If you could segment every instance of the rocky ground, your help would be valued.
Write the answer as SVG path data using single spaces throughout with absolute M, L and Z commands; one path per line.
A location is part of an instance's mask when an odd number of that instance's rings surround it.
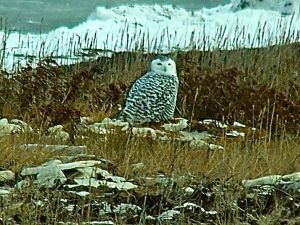
M 206 177 L 199 178 L 190 173 L 179 176 L 162 174 L 150 174 L 146 176 L 130 176 L 126 178 L 117 174 L 118 168 L 116 162 L 89 154 L 87 146 L 71 145 L 24 144 L 19 147 L 19 151 L 36 151 L 40 149 L 60 154 L 37 166 L 25 166 L 18 173 L 2 168 L 0 172 L 0 194 L 2 201 L 2 224 L 29 224 L 33 223 L 40 224 L 81 224 L 85 221 L 89 221 L 84 224 L 219 224 L 220 220 L 246 224 L 263 224 L 260 218 L 276 211 L 276 223 L 283 224 L 299 221 L 300 205 L 300 172 L 283 175 L 272 175 L 250 180 L 244 180 L 239 184 L 232 185 L 232 183 Z M 211 120 L 198 121 L 197 126 L 186 119 L 177 119 L 172 123 L 162 124 L 149 127 L 131 127 L 127 122 L 113 121 L 108 118 L 96 123 L 91 123 L 91 118 L 81 118 L 81 135 L 86 135 L 90 132 L 97 134 L 104 142 L 108 135 L 118 135 L 119 132 L 130 133 L 130 135 L 158 142 L 171 142 L 175 144 L 181 143 L 199 151 L 223 151 L 225 147 L 217 144 L 221 135 L 233 139 L 243 139 L 259 131 L 255 128 L 248 128 L 243 124 L 235 122 L 231 126 L 219 121 Z M 23 132 L 36 132 L 23 121 L 2 119 L 0 123 L 0 129 L 2 137 Z M 60 125 L 49 128 L 48 136 L 58 140 L 66 141 L 71 137 Z M 144 169 L 145 164 L 141 162 L 128 165 L 134 173 Z M 26 207 L 28 212 L 19 211 Z M 201 127 L 207 131 L 199 131 Z

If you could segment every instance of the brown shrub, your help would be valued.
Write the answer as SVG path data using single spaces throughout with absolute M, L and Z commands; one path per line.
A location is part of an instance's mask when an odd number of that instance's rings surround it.
M 204 52 L 195 51 L 174 53 L 170 55 L 177 60 L 180 82 L 180 87 L 177 105 L 178 109 L 175 115 L 197 120 L 209 118 L 232 122 L 237 120 L 252 126 L 261 126 L 267 130 L 278 130 L 284 127 L 291 132 L 298 132 L 300 125 L 300 88 L 296 74 L 300 66 L 295 61 L 299 56 L 295 46 L 284 46 L 264 49 Z M 46 127 L 57 124 L 74 124 L 78 122 L 81 115 L 88 116 L 97 113 L 103 116 L 110 116 L 115 113 L 118 104 L 124 104 L 127 93 L 134 81 L 146 71 L 148 63 L 154 55 L 145 55 L 138 53 L 115 53 L 112 58 L 102 57 L 96 61 L 83 63 L 70 66 L 58 66 L 53 59 L 46 59 L 41 61 L 35 70 L 28 66 L 10 80 L 1 75 L 0 86 L 0 112 L 3 117 L 16 117 L 32 123 L 33 126 Z M 278 58 L 272 55 L 279 52 L 286 57 L 278 64 Z M 240 60 L 233 61 L 237 56 Z M 263 57 L 264 61 L 260 61 Z

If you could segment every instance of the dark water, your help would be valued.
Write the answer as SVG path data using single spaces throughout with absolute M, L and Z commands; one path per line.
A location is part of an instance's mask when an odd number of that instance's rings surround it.
M 38 33 L 39 32 L 47 32 L 51 30 L 62 26 L 71 27 L 75 26 L 80 23 L 85 21 L 88 16 L 94 11 L 97 6 L 113 7 L 126 4 L 171 4 L 175 6 L 183 7 L 189 10 L 196 10 L 204 7 L 209 8 L 222 4 L 223 5 L 229 3 L 231 0 L 134 0 L 82 0 L 0 0 L 0 15 L 2 19 L 2 29 L 4 24 L 11 29 L 27 33 L 28 32 Z

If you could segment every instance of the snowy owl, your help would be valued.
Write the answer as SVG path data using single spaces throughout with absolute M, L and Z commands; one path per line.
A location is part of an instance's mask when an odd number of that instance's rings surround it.
M 159 122 L 173 119 L 176 104 L 179 82 L 177 75 L 176 66 L 175 62 L 167 56 L 158 55 L 152 60 L 149 71 L 135 82 L 129 91 L 124 108 L 116 118 L 118 120 L 126 121 L 130 123 Z

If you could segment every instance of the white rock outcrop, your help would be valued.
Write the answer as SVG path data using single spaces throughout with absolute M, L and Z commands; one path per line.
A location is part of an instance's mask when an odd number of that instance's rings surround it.
M 31 127 L 29 125 L 22 121 L 17 119 L 13 119 L 10 121 L 7 120 L 9 119 L 3 118 L 1 119 L 0 120 L 0 137 L 1 137 L 17 133 L 31 132 L 33 131 Z

